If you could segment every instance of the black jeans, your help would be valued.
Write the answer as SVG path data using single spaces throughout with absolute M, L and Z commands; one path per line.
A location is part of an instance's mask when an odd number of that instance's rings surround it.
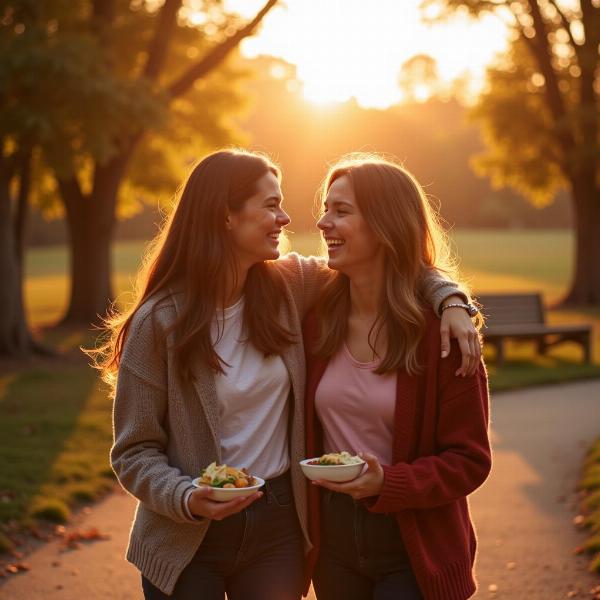
M 196 554 L 180 575 L 172 596 L 167 596 L 142 576 L 145 600 L 223 600 L 226 592 L 229 600 L 300 600 L 303 584 L 303 549 L 302 536 L 295 509 L 290 477 L 287 473 L 266 482 L 262 489 L 263 497 L 256 501 L 243 511 L 219 521 L 212 522 Z
M 317 600 L 423 600 L 410 565 L 395 517 L 388 515 L 371 513 L 363 506 L 354 502 L 349 495 L 326 491 L 322 492 L 321 511 L 321 548 L 313 579 Z

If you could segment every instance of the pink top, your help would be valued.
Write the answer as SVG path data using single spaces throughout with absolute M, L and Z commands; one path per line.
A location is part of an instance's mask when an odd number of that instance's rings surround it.
M 367 452 L 377 457 L 382 464 L 390 465 L 392 461 L 392 446 L 397 377 L 396 372 L 380 375 L 373 373 L 379 361 L 364 363 L 358 361 L 353 357 L 344 343 L 342 348 L 331 358 L 317 388 L 315 396 L 315 408 L 323 429 L 324 452 L 338 452 L 345 450 L 353 454 L 360 451 Z

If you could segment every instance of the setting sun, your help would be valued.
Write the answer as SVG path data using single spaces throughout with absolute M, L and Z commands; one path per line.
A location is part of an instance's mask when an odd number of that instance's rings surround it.
M 424 24 L 419 6 L 422 0 L 377 0 L 366 10 L 363 0 L 288 0 L 284 6 L 275 8 L 267 17 L 258 35 L 245 41 L 241 52 L 250 57 L 268 53 L 297 65 L 297 73 L 307 99 L 318 104 L 342 102 L 354 97 L 362 107 L 384 108 L 401 101 L 403 97 L 398 81 L 402 64 L 413 56 L 424 53 L 436 61 L 440 87 L 448 86 L 457 78 L 469 79 L 471 89 L 480 88 L 484 66 L 506 45 L 506 28 L 497 17 L 484 18 L 477 22 L 464 17 L 455 17 L 447 22 L 430 25 Z M 262 0 L 229 0 L 225 6 L 248 17 L 262 4 Z M 421 88 L 414 93 L 417 100 L 426 100 L 430 90 Z

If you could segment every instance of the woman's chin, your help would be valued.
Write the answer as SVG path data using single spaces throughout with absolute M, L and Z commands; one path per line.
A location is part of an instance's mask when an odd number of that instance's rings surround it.
M 280 253 L 279 248 L 274 248 L 265 253 L 263 260 L 275 260 L 279 258 L 280 257 Z
M 333 270 L 341 270 L 340 267 L 340 262 L 334 257 L 329 256 L 331 257 L 328 257 L 328 267 Z

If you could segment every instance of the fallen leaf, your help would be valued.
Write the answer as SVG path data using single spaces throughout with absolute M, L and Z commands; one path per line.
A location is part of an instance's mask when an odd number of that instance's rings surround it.
M 496 593 L 498 590 L 498 586 L 495 584 L 490 584 L 488 587 L 488 591 L 491 593 Z
M 86 530 L 76 530 L 63 534 L 63 547 L 73 549 L 80 548 L 80 541 L 90 541 L 105 540 L 111 537 L 100 532 L 97 527 L 92 527 Z
M 516 564 L 514 561 L 510 561 L 506 563 L 506 568 L 509 570 L 514 570 L 516 566 Z
M 581 514 L 574 517 L 573 522 L 574 525 L 580 527 L 584 524 L 585 520 L 585 517 Z

